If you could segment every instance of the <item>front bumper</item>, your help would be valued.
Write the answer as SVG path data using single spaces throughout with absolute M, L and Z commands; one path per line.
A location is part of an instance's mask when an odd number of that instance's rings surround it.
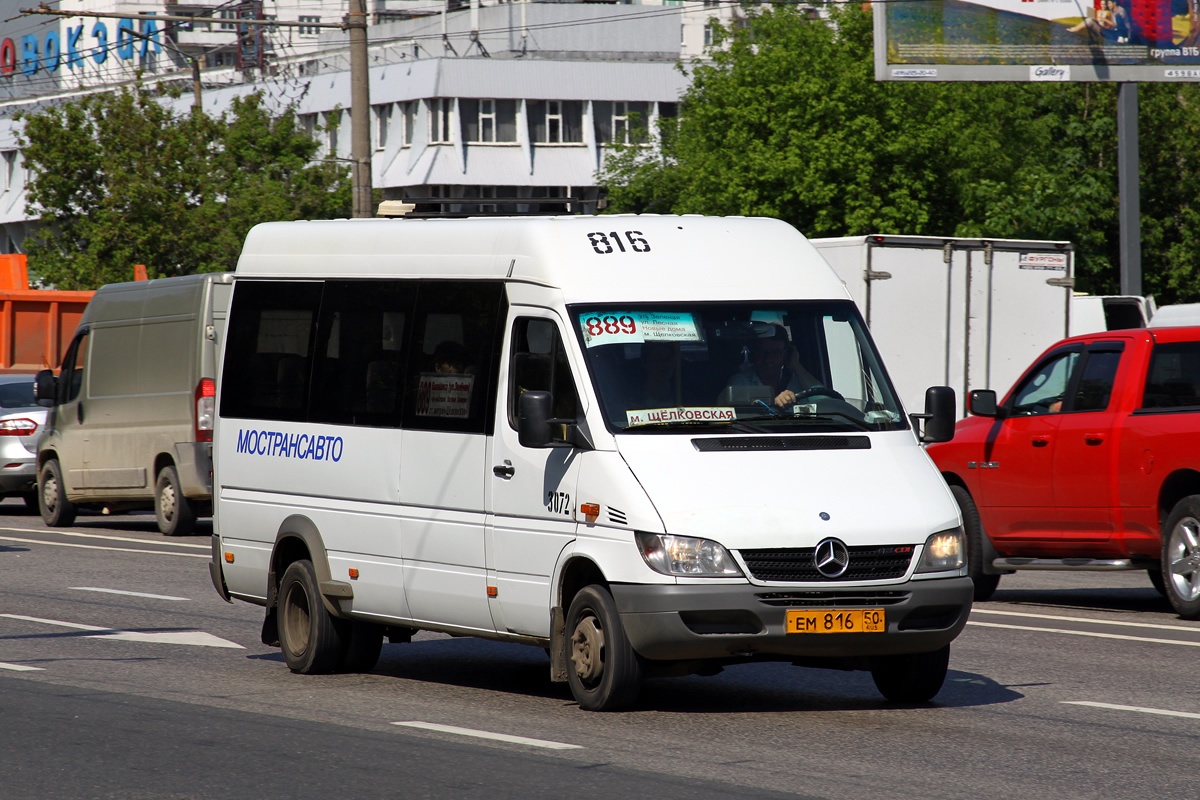
M 652 660 L 731 659 L 761 657 L 849 659 L 885 655 L 932 652 L 951 642 L 965 626 L 971 607 L 973 587 L 970 577 L 911 581 L 901 584 L 863 588 L 836 587 L 813 589 L 776 588 L 744 584 L 732 585 L 648 585 L 614 584 L 610 588 L 631 645 L 638 654 Z M 819 610 L 881 607 L 886 615 L 886 633 L 790 634 L 785 631 L 787 610 Z

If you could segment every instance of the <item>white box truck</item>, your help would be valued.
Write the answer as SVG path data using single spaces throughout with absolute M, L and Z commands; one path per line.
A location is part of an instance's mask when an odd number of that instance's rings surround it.
M 864 317 L 906 409 L 921 409 L 926 387 L 936 384 L 954 387 L 960 399 L 966 399 L 968 386 L 1011 386 L 1031 360 L 1052 343 L 1070 334 L 1073 287 L 1073 247 L 1069 242 L 1005 240 L 889 235 L 869 235 L 811 240 L 845 284 Z

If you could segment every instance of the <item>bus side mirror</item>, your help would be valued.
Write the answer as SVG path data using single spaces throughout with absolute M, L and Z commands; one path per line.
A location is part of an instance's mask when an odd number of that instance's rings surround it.
M 969 392 L 967 406 L 968 413 L 979 416 L 988 417 L 998 417 L 997 398 L 994 390 L 985 389 L 983 390 L 973 390 Z
M 551 393 L 544 391 L 526 391 L 519 396 L 517 420 L 518 440 L 521 446 L 532 448 L 544 448 L 551 444 L 551 426 L 550 422 L 552 405 Z
M 54 405 L 57 395 L 57 382 L 52 370 L 40 370 L 35 376 L 34 387 L 34 397 L 39 406 L 50 407 Z
M 923 443 L 935 443 L 952 441 L 954 435 L 956 415 L 956 402 L 954 389 L 946 386 L 935 386 L 927 389 L 925 403 L 925 414 L 915 415 L 926 422 L 920 438 Z

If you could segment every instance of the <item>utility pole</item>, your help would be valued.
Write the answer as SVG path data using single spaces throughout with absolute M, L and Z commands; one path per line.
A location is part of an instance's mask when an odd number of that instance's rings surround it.
M 373 216 L 373 181 L 371 159 L 367 24 L 365 0 L 349 0 L 349 9 L 345 22 L 349 37 L 350 60 L 351 105 L 353 179 L 353 216 L 357 218 Z

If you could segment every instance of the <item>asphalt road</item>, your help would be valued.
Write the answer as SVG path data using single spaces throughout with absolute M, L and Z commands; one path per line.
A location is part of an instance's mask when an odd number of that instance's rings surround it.
M 260 644 L 261 608 L 220 601 L 207 578 L 208 531 L 169 540 L 157 533 L 151 515 L 81 516 L 73 529 L 48 530 L 18 502 L 0 503 L 0 798 L 409 798 L 557 798 L 579 793 L 611 797 L 1056 798 L 1195 797 L 1200 761 L 1200 692 L 1193 677 L 1200 623 L 1178 620 L 1142 573 L 1091 574 L 1027 573 L 1003 578 L 993 601 L 979 604 L 952 650 L 949 680 L 933 703 L 915 707 L 891 706 L 878 695 L 869 675 L 770 664 L 732 667 L 719 676 L 649 680 L 635 710 L 597 715 L 578 709 L 565 686 L 548 682 L 548 659 L 540 649 L 427 634 L 408 644 L 386 645 L 378 667 L 365 675 L 297 676 L 286 670 L 278 650 Z

